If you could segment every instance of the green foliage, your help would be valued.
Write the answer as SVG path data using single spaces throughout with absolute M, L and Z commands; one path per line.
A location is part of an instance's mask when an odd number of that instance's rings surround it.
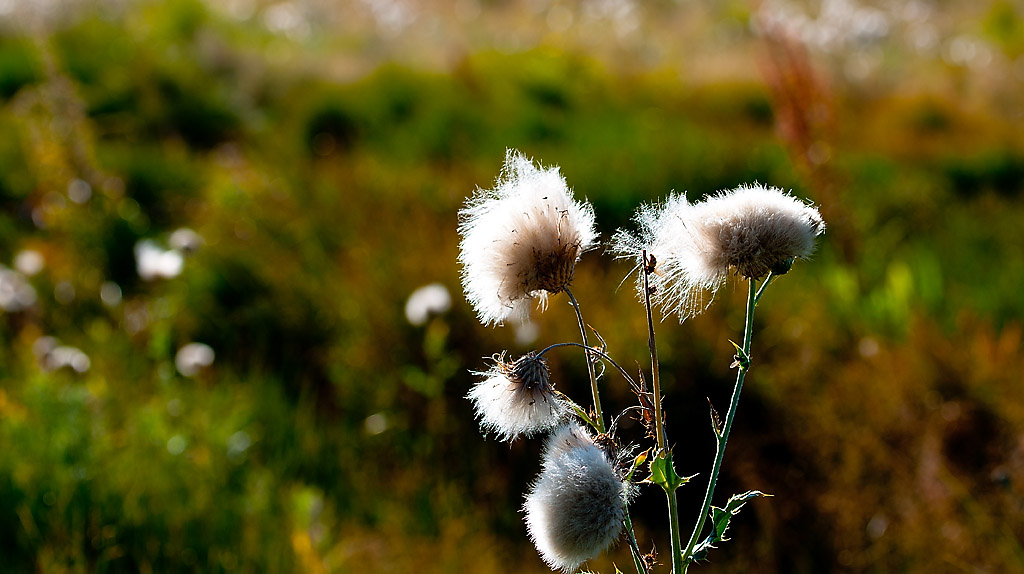
M 1019 5 L 1004 0 L 992 3 L 983 21 L 983 27 L 986 34 L 1001 46 L 1010 57 L 1019 57 L 1024 51 L 1024 16 Z
M 672 462 L 672 454 L 670 450 L 669 452 L 658 452 L 650 462 L 650 476 L 645 479 L 644 482 L 649 482 L 657 485 L 667 492 L 674 491 L 684 484 L 685 484 L 693 477 L 682 477 L 678 475 Z
M 5 99 L 10 98 L 22 88 L 40 81 L 43 75 L 41 62 L 31 40 L 23 37 L 0 37 L 0 98 Z
M 951 186 L 956 193 L 967 195 L 979 194 L 987 191 L 1014 196 L 1019 196 L 1024 188 L 1024 155 L 1005 149 L 976 155 L 972 157 L 951 159 L 945 167 Z

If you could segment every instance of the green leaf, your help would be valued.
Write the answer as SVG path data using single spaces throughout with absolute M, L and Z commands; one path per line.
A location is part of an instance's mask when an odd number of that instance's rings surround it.
M 730 366 L 731 368 L 738 367 L 742 370 L 749 368 L 750 360 L 748 355 L 740 345 L 730 339 L 729 342 L 733 346 L 736 351 L 735 360 Z
M 753 499 L 763 497 L 771 497 L 772 495 L 756 490 L 752 490 L 741 494 L 733 495 L 728 501 L 725 509 L 733 514 L 739 511 L 746 502 Z
M 724 508 L 711 507 L 711 515 L 713 531 L 707 538 L 695 547 L 690 560 L 701 560 L 705 559 L 709 550 L 715 548 L 715 544 L 728 540 L 724 535 L 733 516 L 737 514 L 748 501 L 756 498 L 773 496 L 753 489 L 744 493 L 735 495 L 730 498 Z
M 660 452 L 651 460 L 650 467 L 651 475 L 643 482 L 648 482 L 656 484 L 660 486 L 667 492 L 674 491 L 694 477 L 682 477 L 677 474 L 672 463 L 672 455 L 670 451 L 668 452 Z

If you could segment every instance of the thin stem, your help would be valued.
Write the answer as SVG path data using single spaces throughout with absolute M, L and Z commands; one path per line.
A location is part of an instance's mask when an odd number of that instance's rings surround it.
M 571 291 L 567 287 L 564 290 L 569 298 L 577 316 L 583 344 L 586 348 L 585 353 L 586 364 L 590 381 L 595 411 L 595 416 L 599 432 L 604 433 L 605 429 L 597 382 L 593 363 L 591 359 L 585 324 L 583 320 L 579 305 Z
M 606 360 L 615 367 L 626 380 L 633 386 L 637 386 L 635 381 L 627 371 L 623 368 L 611 357 L 602 350 L 575 342 L 564 342 L 550 345 L 537 353 L 536 356 L 541 357 L 549 351 L 556 348 L 570 346 L 583 348 L 592 353 Z
M 657 445 L 659 450 L 665 451 L 665 434 L 662 416 L 660 384 L 660 373 L 650 297 L 650 292 L 647 269 L 647 258 L 646 249 L 642 252 L 643 262 L 643 271 L 645 306 L 649 332 L 648 344 L 652 362 L 652 390 L 654 395 Z
M 776 276 L 774 273 L 770 272 L 769 273 L 760 287 L 757 292 L 754 298 L 754 305 L 756 306 L 760 300 L 764 292 L 770 283 Z
M 643 560 L 643 555 L 639 548 L 631 521 L 627 504 L 624 514 L 624 525 L 628 535 L 628 539 L 637 574 L 649 574 L 647 567 Z
M 656 344 L 652 310 L 650 299 L 649 273 L 647 253 L 645 249 L 642 253 L 642 268 L 645 306 L 649 332 L 648 344 L 651 357 L 652 387 L 654 402 L 656 433 L 659 454 L 668 456 L 661 403 L 660 370 Z M 681 542 L 678 507 L 676 493 L 674 488 L 666 488 L 671 537 L 672 570 L 673 574 L 683 574 L 683 557 L 680 552 Z
M 686 566 L 680 551 L 681 545 L 681 536 L 677 497 L 675 490 L 668 490 L 667 495 L 668 505 L 670 516 L 671 549 L 672 553 L 673 574 L 684 574 Z
M 735 416 L 740 395 L 746 374 L 750 366 L 750 352 L 752 335 L 754 310 L 757 300 L 763 292 L 765 286 L 771 277 L 769 277 L 759 292 L 756 288 L 756 282 L 754 278 L 749 279 L 744 338 L 742 350 L 744 355 L 740 359 L 740 364 L 724 428 L 720 436 L 716 431 L 716 455 L 707 490 L 697 523 L 691 536 L 685 552 L 687 567 L 692 559 L 691 555 L 693 551 L 709 513 L 712 498 L 720 471 L 727 443 Z

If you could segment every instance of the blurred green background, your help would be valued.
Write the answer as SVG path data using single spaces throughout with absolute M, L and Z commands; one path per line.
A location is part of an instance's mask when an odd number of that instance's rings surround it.
M 577 195 L 593 202 L 604 239 L 629 222 L 635 206 L 679 190 L 694 198 L 752 180 L 787 188 L 818 203 L 829 226 L 816 256 L 773 285 L 758 311 L 754 358 L 716 499 L 751 488 L 776 495 L 750 504 L 700 572 L 1007 572 L 1024 570 L 1024 5 L 1020 2 L 677 2 L 525 0 L 113 1 L 0 3 L 0 563 L 10 572 L 544 572 L 517 510 L 539 466 L 540 440 L 505 444 L 481 437 L 465 394 L 489 355 L 576 339 L 574 316 L 560 296 L 527 327 L 482 328 L 460 292 L 455 214 L 474 188 L 491 186 L 508 146 L 560 168 Z M 713 455 L 706 396 L 724 413 L 731 388 L 731 345 L 742 329 L 742 288 L 728 287 L 707 313 L 680 326 L 671 318 L 658 325 L 669 429 L 681 475 L 702 474 L 681 492 L 684 523 L 693 523 Z M 595 251 L 582 257 L 573 287 L 586 315 L 624 366 L 646 363 L 644 311 L 621 281 L 629 267 Z M 668 549 L 662 495 L 645 490 L 633 508 L 641 547 Z M 568 351 L 551 357 L 558 388 L 583 402 L 589 391 L 582 357 Z M 416 288 L 434 282 L 449 290 L 450 309 L 425 315 L 406 300 Z M 610 374 L 604 381 L 606 411 L 632 403 L 624 384 Z M 624 543 L 589 565 L 605 572 L 631 564 Z M 634 424 L 623 437 L 635 441 L 643 434 Z

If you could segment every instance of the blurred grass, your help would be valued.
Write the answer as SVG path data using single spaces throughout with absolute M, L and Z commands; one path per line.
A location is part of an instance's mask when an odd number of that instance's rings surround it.
M 9 264 L 26 248 L 43 255 L 45 269 L 27 278 L 38 296 L 32 307 L 0 314 L 0 556 L 11 571 L 543 572 L 516 510 L 539 465 L 537 441 L 505 446 L 479 437 L 465 394 L 485 357 L 504 348 L 521 354 L 512 329 L 482 329 L 458 292 L 456 213 L 473 187 L 491 185 L 507 146 L 559 166 L 576 193 L 593 201 L 604 237 L 628 222 L 635 207 L 675 190 L 695 197 L 756 179 L 825 202 L 848 233 L 849 247 L 826 235 L 817 256 L 773 287 L 759 316 L 753 370 L 719 492 L 758 488 L 776 494 L 739 516 L 730 543 L 714 553 L 706 571 L 1012 571 L 1024 565 L 1024 396 L 1021 341 L 1024 159 L 1019 120 L 943 91 L 908 85 L 866 94 L 836 81 L 836 123 L 826 164 L 834 197 L 816 187 L 824 168 L 805 165 L 775 128 L 783 121 L 777 94 L 758 78 L 690 78 L 671 68 L 617 65 L 554 41 L 523 50 L 469 50 L 448 69 L 426 69 L 393 62 L 341 82 L 311 66 L 278 63 L 269 33 L 189 1 L 130 4 L 121 12 L 89 11 L 31 36 L 5 27 L 0 50 L 0 259 Z M 721 407 L 729 398 L 729 339 L 741 328 L 740 294 L 726 290 L 706 315 L 677 327 L 671 319 L 658 327 L 671 428 L 683 474 L 705 473 L 711 454 L 705 396 Z M 583 257 L 574 291 L 615 355 L 643 363 L 646 325 L 628 289 L 613 290 L 628 269 L 594 253 Z M 145 238 L 165 244 L 178 227 L 193 228 L 205 241 L 173 279 L 145 281 L 137 273 L 134 246 Z M 437 280 L 453 291 L 455 306 L 422 326 L 409 326 L 401 310 L 412 289 Z M 88 372 L 45 369 L 33 346 L 45 335 L 82 349 L 91 359 Z M 995 3 L 983 26 L 1010 58 L 1020 56 L 1020 14 L 1007 3 Z M 660 501 L 648 492 L 634 507 L 639 537 L 667 549 Z M 540 344 L 574 338 L 575 324 L 559 298 L 539 317 Z M 192 340 L 211 345 L 217 360 L 193 379 L 176 371 L 175 352 Z M 565 353 L 552 363 L 562 391 L 585 397 L 587 381 L 578 357 Z M 609 376 L 605 403 L 624 407 L 630 394 Z M 621 544 L 593 567 L 630 563 Z M 696 509 L 702 493 L 694 486 L 681 499 L 685 517 Z M 92 194 L 80 203 L 68 191 L 74 179 L 87 183 Z M 99 294 L 112 281 L 121 300 L 103 304 Z

